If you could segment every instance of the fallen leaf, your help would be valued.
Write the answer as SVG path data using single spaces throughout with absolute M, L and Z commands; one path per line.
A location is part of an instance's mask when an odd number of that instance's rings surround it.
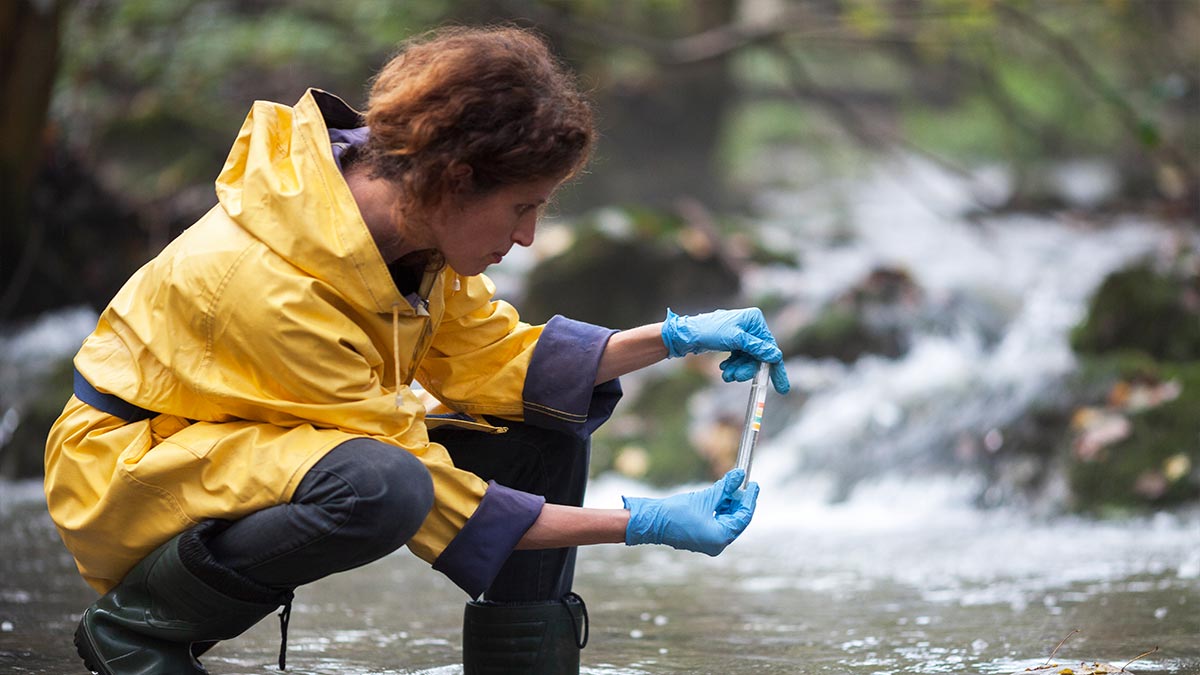
M 1071 421 L 1071 426 L 1078 432 L 1074 442 L 1074 450 L 1077 457 L 1084 462 L 1096 460 L 1103 448 L 1126 438 L 1132 433 L 1132 423 L 1123 415 L 1094 408 L 1082 408 L 1076 412 Z
M 1170 482 L 1174 483 L 1187 476 L 1191 471 L 1191 460 L 1186 454 L 1180 453 L 1170 457 L 1164 462 L 1163 471 L 1164 475 Z

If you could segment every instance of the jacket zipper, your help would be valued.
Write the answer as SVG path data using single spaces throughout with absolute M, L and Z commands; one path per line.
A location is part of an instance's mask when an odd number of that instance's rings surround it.
M 432 319 L 429 309 L 429 296 L 439 272 L 426 270 L 418 292 L 418 301 L 415 312 L 422 322 L 422 328 L 419 339 L 415 343 L 410 359 L 411 366 L 408 370 L 405 384 L 410 385 L 415 378 L 415 373 L 420 362 L 428 348 L 428 343 L 432 333 Z M 439 425 L 446 424 L 463 428 L 469 428 L 492 434 L 501 434 L 508 432 L 508 427 L 493 425 L 481 422 L 470 422 L 462 420 L 446 419 L 439 421 Z M 455 290 L 459 290 L 459 282 L 456 276 L 455 281 Z
M 424 354 L 426 343 L 431 333 L 431 318 L 428 308 L 428 302 L 425 298 L 421 298 L 416 309 L 416 313 L 422 322 L 422 328 L 419 339 L 415 343 L 410 358 L 410 365 L 404 382 L 409 385 L 413 382 L 420 360 Z
M 410 366 L 406 380 L 406 384 L 412 384 L 419 363 L 427 348 L 427 344 L 432 332 L 432 321 L 429 309 L 429 297 L 432 291 L 434 283 L 439 275 L 439 271 L 426 269 L 424 273 L 417 293 L 418 297 L 418 302 L 415 308 L 417 316 L 423 321 L 421 333 L 415 344 L 411 355 Z

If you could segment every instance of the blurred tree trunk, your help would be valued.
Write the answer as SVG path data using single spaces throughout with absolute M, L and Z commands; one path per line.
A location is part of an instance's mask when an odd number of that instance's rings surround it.
M 612 83 L 597 102 L 597 122 L 601 133 L 595 161 L 595 175 L 588 177 L 586 193 L 577 196 L 582 206 L 628 202 L 671 208 L 681 199 L 693 197 L 712 209 L 730 206 L 724 178 L 720 173 L 717 154 L 726 120 L 738 94 L 731 77 L 727 58 L 721 57 L 658 67 L 654 75 L 634 81 Z M 732 23 L 736 3 L 725 0 L 697 0 L 687 4 L 690 21 L 688 34 L 696 34 Z
M 5 319 L 21 293 L 44 235 L 27 220 L 30 192 L 41 163 L 48 107 L 59 59 L 59 28 L 64 3 L 56 0 L 6 0 L 0 4 L 0 219 L 4 220 L 0 232 L 0 320 Z

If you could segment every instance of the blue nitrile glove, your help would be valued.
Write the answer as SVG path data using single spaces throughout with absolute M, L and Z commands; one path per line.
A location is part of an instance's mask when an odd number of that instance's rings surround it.
M 737 310 L 720 310 L 692 316 L 677 315 L 669 309 L 662 327 L 662 337 L 671 358 L 708 351 L 731 351 L 731 356 L 720 364 L 723 379 L 727 382 L 751 380 L 760 362 L 771 363 L 770 375 L 773 386 L 778 393 L 785 394 L 791 389 L 782 360 L 783 355 L 768 327 L 761 311 L 757 307 Z
M 665 544 L 677 549 L 699 552 L 712 556 L 718 555 L 744 531 L 751 521 L 759 491 L 758 483 L 750 482 L 746 489 L 739 489 L 745 475 L 743 469 L 733 469 L 707 489 L 675 495 L 662 499 L 622 497 L 624 505 L 631 513 L 625 536 L 626 545 L 651 544 Z

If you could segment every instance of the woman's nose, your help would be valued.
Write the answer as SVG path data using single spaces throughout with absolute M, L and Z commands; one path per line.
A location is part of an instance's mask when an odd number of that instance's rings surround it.
M 519 222 L 517 228 L 513 231 L 512 239 L 514 243 L 523 247 L 530 247 L 534 241 L 537 221 L 536 216 L 526 218 L 522 218 Z

